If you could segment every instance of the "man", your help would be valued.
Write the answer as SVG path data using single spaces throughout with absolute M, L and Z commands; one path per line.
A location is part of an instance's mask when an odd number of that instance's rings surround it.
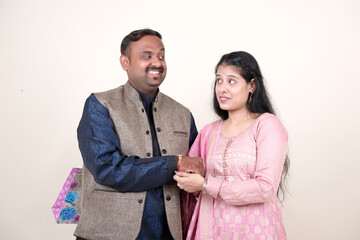
M 197 134 L 197 130 L 192 116 L 189 110 L 169 97 L 159 92 L 159 87 L 166 75 L 167 68 L 165 60 L 165 50 L 159 33 L 150 29 L 142 29 L 130 33 L 122 40 L 120 62 L 123 69 L 127 72 L 128 80 L 126 84 L 106 92 L 92 94 L 86 101 L 82 118 L 78 128 L 79 147 L 84 161 L 83 177 L 82 208 L 81 216 L 74 234 L 79 239 L 111 240 L 116 239 L 182 239 L 179 190 L 172 178 L 175 170 L 197 172 L 203 175 L 204 171 L 201 158 L 177 157 L 178 154 L 186 155 Z

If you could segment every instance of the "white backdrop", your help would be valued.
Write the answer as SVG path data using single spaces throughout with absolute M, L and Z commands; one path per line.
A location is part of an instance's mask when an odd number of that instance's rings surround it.
M 71 168 L 83 166 L 77 144 L 76 129 L 80 119 L 84 102 L 90 93 L 114 88 L 126 82 L 126 76 L 119 64 L 119 46 L 123 37 L 133 30 L 148 27 L 158 30 L 163 36 L 168 66 L 168 75 L 161 87 L 162 91 L 190 108 L 200 130 L 205 124 L 217 119 L 210 108 L 214 67 L 222 54 L 238 50 L 243 50 L 253 54 L 261 66 L 268 88 L 279 115 L 289 133 L 289 155 L 291 160 L 290 181 L 290 195 L 284 203 L 283 214 L 289 240 L 320 239 L 334 240 L 343 239 L 360 239 L 360 197 L 359 110 L 360 0 L 250 1 L 184 1 L 156 0 L 152 1 L 90 0 L 0 0 L 0 98 L 1 110 L 0 141 L 1 166 L 0 183 L 0 239 L 71 239 L 75 225 L 56 225 L 51 208 Z

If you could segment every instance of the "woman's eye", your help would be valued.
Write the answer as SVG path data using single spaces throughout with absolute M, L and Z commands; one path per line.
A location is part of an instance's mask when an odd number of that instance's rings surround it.
M 217 84 L 218 83 L 221 83 L 223 81 L 220 79 L 216 79 Z
M 231 84 L 235 84 L 237 82 L 234 80 L 229 80 L 230 85 Z

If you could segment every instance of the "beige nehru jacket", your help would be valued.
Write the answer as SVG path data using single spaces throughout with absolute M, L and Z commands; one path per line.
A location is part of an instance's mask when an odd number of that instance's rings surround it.
M 119 192 L 112 188 L 96 183 L 92 175 L 84 165 L 83 174 L 82 209 L 81 216 L 74 235 L 90 240 L 102 240 L 135 239 L 140 230 L 146 192 Z M 122 155 L 136 155 L 142 158 L 152 156 L 152 145 L 151 134 L 146 134 L 150 127 L 138 92 L 128 83 L 110 91 L 94 94 L 100 103 L 107 109 L 113 122 L 120 141 Z M 157 134 L 160 150 L 168 155 L 187 154 L 188 150 L 191 122 L 190 111 L 186 108 L 169 97 L 159 92 L 153 106 L 153 113 L 155 129 L 160 128 Z M 170 231 L 174 239 L 181 239 L 182 235 L 179 190 L 174 182 L 163 186 L 166 213 Z

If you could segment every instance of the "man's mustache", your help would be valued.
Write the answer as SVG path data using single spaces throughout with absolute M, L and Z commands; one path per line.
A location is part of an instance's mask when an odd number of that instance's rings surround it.
M 147 66 L 146 71 L 155 70 L 156 72 L 156 70 L 160 72 L 163 72 L 164 71 L 163 67 L 148 67 Z

